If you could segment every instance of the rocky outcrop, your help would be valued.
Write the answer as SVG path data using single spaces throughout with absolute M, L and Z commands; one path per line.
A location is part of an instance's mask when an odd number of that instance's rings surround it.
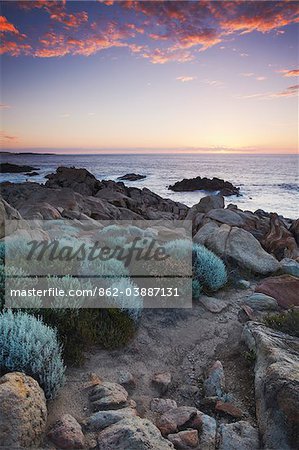
M 278 305 L 286 309 L 287 309 L 293 306 L 299 306 L 299 298 L 298 294 L 299 290 L 299 279 L 290 275 L 282 275 L 275 277 L 269 277 L 263 280 L 256 286 L 255 291 L 261 293 L 265 294 L 272 297 L 277 301 Z
M 299 339 L 270 329 L 261 324 L 253 322 L 248 322 L 244 327 L 243 336 L 250 349 L 254 351 L 256 355 L 255 370 L 255 385 L 256 411 L 259 428 L 261 434 L 264 447 L 275 450 L 292 450 L 296 448 L 299 441 Z
M 226 196 L 235 195 L 239 195 L 240 188 L 236 187 L 231 183 L 215 177 L 212 179 L 205 178 L 207 177 L 202 178 L 200 176 L 190 179 L 184 179 L 175 183 L 174 185 L 169 185 L 168 189 L 178 192 L 191 191 L 201 190 L 206 191 L 219 191 L 220 195 Z
M 295 258 L 299 256 L 297 244 L 295 238 L 292 234 L 284 225 L 276 213 L 270 213 L 270 229 L 264 237 L 261 242 L 262 245 L 267 252 L 274 255 L 278 260 L 280 260 L 286 257 L 291 258 Z
M 8 163 L 0 163 L 0 173 L 16 173 L 31 172 L 34 170 L 39 170 L 38 168 L 26 165 L 20 165 Z
M 133 173 L 131 173 L 118 177 L 119 180 L 124 181 L 135 181 L 143 179 L 147 178 L 146 177 L 146 175 L 137 174 Z
M 45 185 L 47 187 L 54 188 L 65 187 L 72 188 L 74 191 L 86 196 L 95 195 L 99 189 L 101 184 L 90 172 L 85 169 L 78 169 L 74 167 L 57 167 L 56 173 L 45 175 L 48 180 Z
M 298 246 L 299 246 L 299 219 L 298 219 L 294 221 L 293 221 L 289 229 L 290 233 L 291 232 L 295 239 Z
M 138 417 L 131 417 L 123 420 L 107 428 L 98 435 L 96 448 L 99 450 L 156 450 L 165 450 L 174 449 L 173 444 L 168 440 L 163 438 L 159 430 L 153 423 L 146 419 L 142 419 Z
M 34 379 L 19 372 L 14 372 L 5 374 L 0 380 L 0 445 L 6 448 L 28 448 L 32 446 L 38 446 L 45 430 L 47 418 L 47 411 L 45 395 L 39 385 Z
M 65 414 L 57 421 L 49 432 L 48 437 L 58 448 L 63 449 L 83 449 L 85 445 L 85 439 L 80 425 L 74 417 L 69 414 Z

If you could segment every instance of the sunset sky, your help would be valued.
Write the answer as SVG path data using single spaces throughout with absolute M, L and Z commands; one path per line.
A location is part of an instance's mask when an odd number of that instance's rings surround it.
M 51 151 L 71 153 L 122 152 L 202 152 L 295 153 L 298 146 L 298 37 L 299 3 L 290 1 L 228 1 L 145 2 L 123 1 L 39 1 L 2 2 L 0 29 L 2 43 L 1 130 L 2 148 L 18 151 Z

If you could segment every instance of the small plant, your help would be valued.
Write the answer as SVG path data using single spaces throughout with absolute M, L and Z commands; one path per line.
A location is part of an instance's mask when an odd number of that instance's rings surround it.
M 201 245 L 193 244 L 193 250 L 192 254 L 193 258 L 193 278 L 199 282 L 205 290 L 215 291 L 219 289 L 225 285 L 227 281 L 227 273 L 225 265 L 221 259 L 212 252 Z
M 131 319 L 133 319 L 136 323 L 139 319 L 142 311 L 143 305 L 143 299 L 138 295 L 136 295 L 135 290 L 138 287 L 130 280 L 124 278 L 112 284 L 111 289 L 112 293 L 116 290 L 116 294 L 112 298 L 114 305 L 122 311 L 125 311 Z
M 192 242 L 191 240 L 183 239 L 177 239 L 172 241 L 167 242 L 164 246 L 166 253 L 167 254 L 171 255 L 171 256 L 179 259 L 183 259 L 187 260 L 189 255 L 191 261 L 192 249 Z
M 269 327 L 287 334 L 294 336 L 299 337 L 299 309 L 291 309 L 286 312 L 275 314 L 270 314 L 265 317 L 264 321 L 265 325 Z
M 65 369 L 61 355 L 62 349 L 58 341 L 56 330 L 44 324 L 41 320 L 26 313 L 20 312 L 13 313 L 9 310 L 0 313 L 0 373 L 16 371 L 23 372 L 37 380 L 44 391 L 47 399 L 53 399 L 64 382 L 64 375 Z

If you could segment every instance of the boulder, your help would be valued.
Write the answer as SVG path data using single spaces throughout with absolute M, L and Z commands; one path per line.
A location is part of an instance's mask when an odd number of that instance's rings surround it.
M 216 436 L 217 425 L 216 420 L 208 415 L 202 413 L 198 411 L 197 416 L 200 420 L 201 426 L 199 427 L 200 435 L 200 444 L 199 448 L 205 450 L 215 450 Z
M 55 423 L 51 429 L 48 434 L 48 438 L 59 448 L 64 449 L 80 449 L 84 448 L 84 436 L 80 425 L 74 417 L 69 414 L 65 414 Z
M 236 187 L 231 183 L 218 178 L 209 179 L 205 177 L 204 178 L 198 177 L 190 179 L 184 179 L 175 183 L 174 185 L 171 185 L 167 188 L 176 192 L 193 191 L 199 190 L 208 191 L 220 191 L 220 194 L 225 196 L 234 195 L 239 195 L 239 188 Z
M 182 430 L 186 429 L 197 415 L 197 409 L 193 407 L 185 406 L 174 408 L 170 410 L 165 412 L 157 421 L 156 425 L 164 436 L 175 433 Z
M 214 233 L 218 234 L 219 225 L 213 221 L 209 221 L 202 226 L 193 237 L 193 241 L 196 243 L 204 245 L 207 239 L 213 235 Z
M 199 444 L 199 441 L 198 432 L 199 431 L 190 429 L 191 430 L 187 430 L 179 432 L 175 434 L 170 434 L 168 435 L 168 439 L 172 442 L 177 450 L 187 450 L 196 448 Z
M 16 173 L 31 172 L 34 170 L 39 170 L 38 168 L 27 165 L 20 165 L 9 163 L 0 163 L 0 173 Z
M 275 310 L 279 309 L 277 301 L 274 298 L 264 294 L 260 293 L 254 293 L 254 294 L 245 299 L 245 304 L 247 305 L 254 310 L 262 311 L 265 310 Z
M 225 389 L 225 379 L 224 370 L 221 361 L 217 361 L 209 368 L 208 375 L 204 382 L 204 389 L 206 397 L 211 397 L 215 396 L 219 398 L 223 397 Z
M 146 178 L 146 175 L 137 174 L 133 173 L 131 173 L 118 177 L 119 180 L 126 181 L 135 181 L 140 180 Z
M 291 232 L 286 228 L 276 213 L 270 213 L 270 228 L 268 232 L 261 241 L 262 245 L 267 252 L 272 254 L 279 260 L 280 260 L 286 257 L 295 258 L 299 256 L 299 252 L 295 238 Z
M 250 349 L 254 351 L 256 355 L 255 368 L 255 385 L 256 411 L 259 429 L 264 447 L 275 450 L 292 450 L 296 448 L 299 441 L 299 339 L 273 330 L 259 323 L 249 322 L 244 326 L 243 337 Z
M 22 218 L 19 212 L 5 201 L 1 196 L 0 199 L 0 239 L 2 239 L 5 235 L 5 224 L 7 220 L 22 220 Z
M 84 422 L 84 428 L 88 431 L 99 431 L 112 425 L 126 418 L 132 417 L 137 415 L 136 409 L 130 407 L 126 407 L 118 410 L 99 411 L 95 413 L 88 418 Z
M 239 421 L 239 422 L 228 424 L 221 424 L 219 430 L 219 450 L 257 450 L 260 448 L 258 430 L 249 423 L 245 421 Z
M 284 273 L 290 275 L 294 276 L 299 278 L 299 262 L 289 258 L 284 258 L 281 262 L 281 268 Z
M 219 413 L 223 413 L 235 418 L 239 419 L 242 418 L 243 414 L 241 410 L 236 406 L 229 402 L 224 402 L 220 400 L 216 402 L 215 411 Z
M 294 237 L 296 241 L 297 245 L 299 245 L 299 218 L 295 220 L 294 220 L 291 225 L 289 229 L 289 230 L 292 234 Z
M 269 277 L 261 281 L 255 288 L 255 292 L 264 294 L 274 298 L 277 301 L 278 305 L 286 309 L 287 309 L 293 306 L 299 306 L 299 298 L 298 294 L 299 290 L 299 279 L 290 275 L 280 275 L 282 276 Z
M 159 430 L 155 427 L 153 423 L 146 419 L 142 419 L 138 417 L 133 417 L 122 420 L 100 432 L 97 438 L 97 450 L 167 450 L 174 449 L 173 444 L 168 440 L 163 438 Z
M 47 414 L 46 399 L 43 391 L 34 379 L 19 372 L 12 372 L 5 375 L 0 378 L 0 445 L 6 448 L 28 448 L 32 446 L 39 446 L 46 428 Z
M 186 219 L 188 219 L 192 220 L 196 214 L 201 213 L 205 214 L 209 212 L 211 210 L 224 208 L 224 200 L 223 196 L 219 195 L 211 195 L 203 197 L 197 204 L 196 204 L 191 207 L 186 217 Z
M 209 234 L 204 241 L 204 245 L 222 257 L 231 259 L 236 264 L 243 268 L 259 274 L 266 274 L 276 272 L 280 267 L 279 262 L 271 255 L 266 252 L 252 234 L 240 228 L 227 226 L 225 223 L 215 230 L 213 234 Z
M 103 382 L 103 383 L 96 385 L 92 390 L 90 394 L 90 403 L 91 401 L 93 411 L 108 410 L 113 410 L 121 408 L 128 406 L 128 392 L 120 384 L 108 382 Z
M 237 214 L 233 211 L 228 209 L 214 209 L 209 212 L 208 211 L 207 217 L 221 223 L 226 224 L 232 226 L 240 227 L 244 224 L 244 220 Z
M 171 374 L 170 372 L 160 372 L 153 375 L 152 382 L 155 387 L 156 387 L 160 394 L 164 394 L 167 391 L 172 379 Z

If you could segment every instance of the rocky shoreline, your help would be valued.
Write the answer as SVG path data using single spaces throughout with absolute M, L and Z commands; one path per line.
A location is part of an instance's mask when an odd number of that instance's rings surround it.
M 61 167 L 53 174 L 49 174 L 45 186 L 34 183 L 1 183 L 1 204 L 0 238 L 4 238 L 4 222 L 8 219 L 69 219 L 89 222 L 97 220 L 167 220 L 192 221 L 193 242 L 209 248 L 224 261 L 229 270 L 229 284 L 216 294 L 208 292 L 198 298 L 191 310 L 144 311 L 137 334 L 125 348 L 117 350 L 94 349 L 89 352 L 85 365 L 80 368 L 68 368 L 66 385 L 57 399 L 47 404 L 41 389 L 31 377 L 16 373 L 6 374 L 0 380 L 0 401 L 4 406 L 0 414 L 0 440 L 9 446 L 43 446 L 47 448 L 95 448 L 105 450 L 163 449 L 238 450 L 276 449 L 294 450 L 298 441 L 299 379 L 299 338 L 272 329 L 265 325 L 265 317 L 274 312 L 282 317 L 299 307 L 299 219 L 293 220 L 262 211 L 244 211 L 231 204 L 225 208 L 223 195 L 209 195 L 192 207 L 161 197 L 145 188 L 128 187 L 122 182 L 98 180 L 87 170 Z M 39 427 L 30 424 L 33 414 L 38 419 Z M 25 390 L 30 401 L 24 400 Z

